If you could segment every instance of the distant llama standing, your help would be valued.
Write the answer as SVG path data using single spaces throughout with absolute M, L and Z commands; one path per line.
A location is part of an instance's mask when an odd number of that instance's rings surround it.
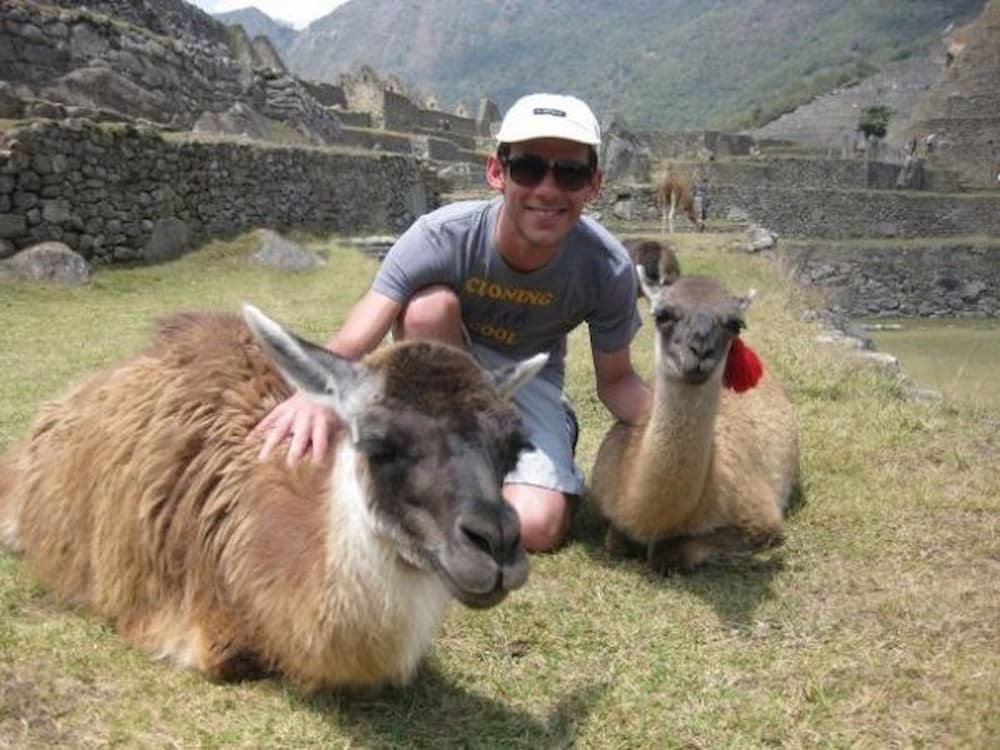
M 186 313 L 163 323 L 149 349 L 118 366 L 94 375 L 43 408 L 26 439 L 0 461 L 0 544 L 24 555 L 33 573 L 64 603 L 85 606 L 110 621 L 121 636 L 154 655 L 223 680 L 270 672 L 282 674 L 305 690 L 408 682 L 435 635 L 452 596 L 474 608 L 492 607 L 525 582 L 529 565 L 520 541 L 518 515 L 501 495 L 501 480 L 526 444 L 517 410 L 504 398 L 544 364 L 544 355 L 496 376 L 485 373 L 465 351 L 432 342 L 403 342 L 377 350 L 360 362 L 348 361 L 296 337 L 248 305 L 244 322 L 232 315 Z M 258 461 L 259 442 L 247 437 L 263 416 L 292 393 L 283 377 L 336 414 L 344 425 L 324 462 L 287 465 L 281 455 Z
M 674 234 L 674 216 L 678 206 L 701 233 L 705 230 L 705 212 L 704 197 L 700 193 L 696 196 L 692 194 L 689 184 L 685 179 L 679 176 L 667 174 L 658 182 L 656 197 L 661 216 L 661 235 L 666 235 L 668 228 L 670 234 Z
M 615 554 L 641 548 L 651 566 L 661 572 L 692 569 L 702 564 L 782 543 L 783 519 L 798 476 L 799 459 L 796 415 L 779 381 L 767 372 L 750 388 L 760 369 L 748 376 L 740 368 L 758 362 L 739 339 L 750 297 L 732 297 L 716 279 L 688 275 L 667 286 L 649 283 L 640 269 L 656 328 L 653 408 L 644 422 L 634 426 L 619 422 L 612 426 L 599 449 L 592 474 L 591 497 L 610 524 L 605 545 Z

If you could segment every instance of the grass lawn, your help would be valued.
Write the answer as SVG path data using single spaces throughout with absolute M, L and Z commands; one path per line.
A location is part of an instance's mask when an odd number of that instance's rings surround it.
M 587 506 L 578 515 L 569 542 L 555 554 L 533 556 L 530 582 L 498 607 L 481 613 L 454 607 L 426 664 L 411 687 L 374 694 L 304 697 L 276 679 L 223 686 L 148 659 L 93 617 L 54 606 L 19 560 L 0 552 L 0 747 L 68 747 L 661 748 L 987 748 L 1000 746 L 1000 413 L 956 402 L 924 403 L 907 400 L 902 382 L 813 342 L 813 324 L 803 322 L 804 297 L 785 286 L 767 259 L 728 252 L 726 236 L 679 235 L 683 272 L 719 275 L 736 291 L 758 289 L 745 337 L 787 385 L 801 419 L 804 502 L 789 522 L 785 547 L 744 562 L 684 576 L 655 578 L 639 562 L 610 559 L 601 548 L 601 525 Z M 308 238 L 330 261 L 317 271 L 289 275 L 255 268 L 245 261 L 256 242 L 248 236 L 210 244 L 178 261 L 158 266 L 99 271 L 86 288 L 7 284 L 0 289 L 0 450 L 23 435 L 39 405 L 83 373 L 127 355 L 142 345 L 156 317 L 185 308 L 233 309 L 248 300 L 309 338 L 325 341 L 369 282 L 375 262 L 328 239 Z M 594 395 L 584 329 L 573 335 L 567 378 L 582 426 L 579 460 L 588 469 L 609 419 Z M 652 346 L 648 325 L 638 336 L 635 358 L 638 369 L 649 375 Z

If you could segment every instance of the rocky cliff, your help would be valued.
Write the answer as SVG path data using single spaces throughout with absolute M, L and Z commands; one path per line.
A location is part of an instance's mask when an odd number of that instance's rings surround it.
M 200 123 L 200 128 L 239 133 L 248 122 L 265 133 L 273 122 L 310 143 L 331 143 L 339 140 L 340 124 L 335 115 L 318 103 L 298 80 L 275 68 L 275 55 L 269 44 L 254 44 L 239 27 L 228 27 L 181 0 L 53 0 L 44 4 L 23 0 L 5 0 L 0 5 L 0 117 L 44 116 L 48 117 L 83 116 L 105 120 L 144 119 L 163 127 L 190 129 Z
M 912 137 L 922 140 L 933 135 L 933 147 L 927 158 L 933 164 L 945 164 L 962 172 L 970 186 L 1000 187 L 1000 0 L 990 0 L 978 18 L 955 39 L 950 40 L 944 72 L 914 110 L 900 134 L 900 140 Z

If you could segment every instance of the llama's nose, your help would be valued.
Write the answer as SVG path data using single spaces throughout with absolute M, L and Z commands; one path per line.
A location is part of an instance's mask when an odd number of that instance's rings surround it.
M 492 557 L 496 558 L 495 551 L 497 543 L 496 536 L 493 532 L 493 529 L 488 528 L 483 524 L 478 522 L 477 518 L 468 518 L 460 522 L 459 529 L 464 540 L 470 543 L 474 546 Z
M 688 347 L 694 356 L 700 360 L 712 353 L 715 343 L 715 327 L 713 317 L 703 312 L 697 312 L 690 318 L 689 325 Z
M 505 503 L 501 508 L 476 507 L 465 513 L 458 519 L 458 531 L 463 539 L 501 564 L 510 560 L 520 546 L 520 524 L 515 511 Z

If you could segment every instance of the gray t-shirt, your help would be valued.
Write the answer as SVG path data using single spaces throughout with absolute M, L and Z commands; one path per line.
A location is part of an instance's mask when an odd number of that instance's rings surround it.
M 495 244 L 495 228 L 503 198 L 453 203 L 421 217 L 400 237 L 387 254 L 373 282 L 374 291 L 403 303 L 419 290 L 432 285 L 445 285 L 455 290 L 461 302 L 461 316 L 473 342 L 520 360 L 546 350 L 551 358 L 541 375 L 561 388 L 563 383 L 567 333 L 586 320 L 592 345 L 597 351 L 614 352 L 628 345 L 641 323 L 636 307 L 636 283 L 630 259 L 623 245 L 598 223 L 584 216 L 564 239 L 558 254 L 546 266 L 532 272 L 520 272 L 507 265 Z

